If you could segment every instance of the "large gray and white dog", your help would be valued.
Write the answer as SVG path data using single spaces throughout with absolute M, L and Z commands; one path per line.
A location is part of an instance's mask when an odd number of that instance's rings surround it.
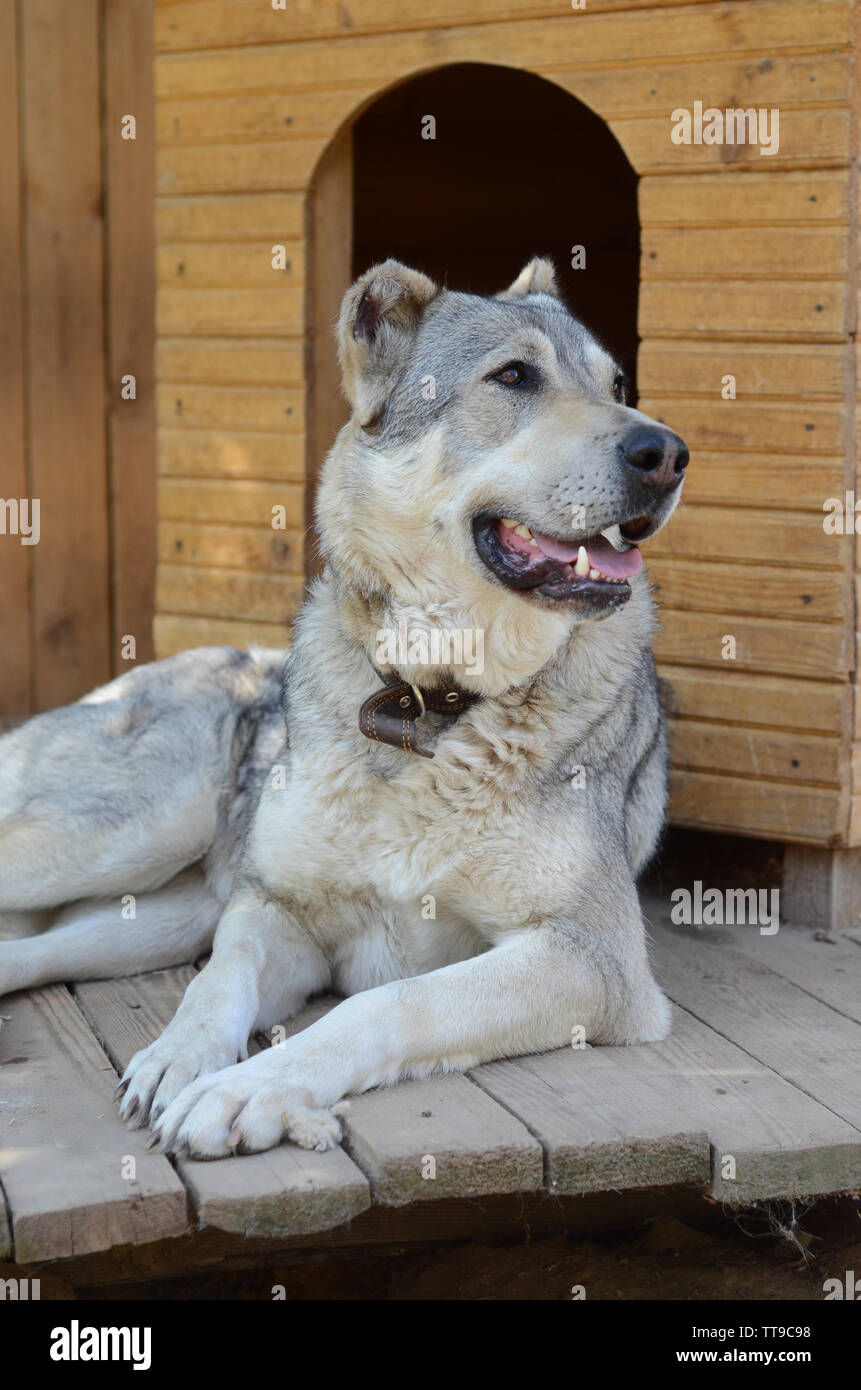
M 72 706 L 38 716 L 0 740 L 0 911 L 53 912 L 47 931 L 0 943 L 0 994 L 48 982 L 120 975 L 177 964 L 215 947 L 162 1037 L 131 1060 L 121 1087 L 124 1117 L 154 1126 L 154 1144 L 204 1157 L 270 1147 L 284 1137 L 320 1149 L 338 1141 L 340 1100 L 380 1084 L 566 1045 L 577 1027 L 595 1044 L 635 1044 L 665 1037 L 670 1010 L 651 973 L 634 878 L 655 849 L 666 805 L 666 744 L 651 650 L 653 607 L 635 541 L 655 533 L 678 503 L 688 453 L 679 437 L 626 404 L 619 366 L 560 301 L 550 263 L 536 259 L 495 299 L 448 291 L 393 260 L 367 271 L 346 294 L 338 328 L 344 387 L 353 409 L 326 462 L 317 504 L 324 567 L 299 618 L 282 680 L 283 653 L 219 648 L 192 651 L 130 672 Z M 350 997 L 304 1031 L 245 1061 L 248 1035 L 297 1012 L 309 996 L 330 987 Z M 411 635 L 388 662 L 380 635 Z M 472 635 L 458 659 L 451 633 Z M 126 894 L 137 900 L 134 921 L 121 911 Z

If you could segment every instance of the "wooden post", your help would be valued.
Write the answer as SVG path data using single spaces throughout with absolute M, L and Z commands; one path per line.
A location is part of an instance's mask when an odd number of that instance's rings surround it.
M 781 914 L 786 921 L 830 933 L 859 923 L 861 919 L 861 849 L 829 849 L 788 844 L 785 851 Z
M 350 125 L 337 136 L 321 159 L 307 198 L 306 232 L 308 249 L 306 323 L 307 439 L 305 493 L 305 573 L 310 577 L 319 568 L 314 521 L 314 504 L 316 485 L 322 462 L 350 412 L 341 392 L 334 333 L 341 299 L 352 278 L 353 214 L 352 129 Z

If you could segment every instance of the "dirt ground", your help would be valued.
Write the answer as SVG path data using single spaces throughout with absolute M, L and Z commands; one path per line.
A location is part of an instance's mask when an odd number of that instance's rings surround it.
M 285 1300 L 457 1300 L 570 1301 L 580 1285 L 587 1300 L 705 1300 L 823 1301 L 823 1280 L 834 1276 L 844 1282 L 847 1269 L 861 1274 L 861 1200 L 824 1201 L 812 1207 L 783 1205 L 732 1217 L 717 1211 L 706 1229 L 673 1219 L 655 1218 L 622 1235 L 585 1239 L 559 1235 L 514 1245 L 493 1246 L 472 1242 L 435 1246 L 403 1246 L 307 1254 L 280 1261 L 277 1255 L 256 1266 L 232 1271 L 218 1270 L 196 1278 L 77 1291 L 80 1298 L 234 1299 L 272 1299 L 274 1286 L 283 1285 Z

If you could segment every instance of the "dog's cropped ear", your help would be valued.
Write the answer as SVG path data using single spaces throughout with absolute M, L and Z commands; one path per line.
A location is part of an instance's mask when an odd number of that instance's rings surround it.
M 504 300 L 525 298 L 527 295 L 543 293 L 559 298 L 560 293 L 553 264 L 548 258 L 534 258 L 524 268 L 508 288 L 494 297 Z
M 352 285 L 343 299 L 338 327 L 338 341 L 344 391 L 363 427 L 371 424 L 384 405 L 391 386 L 403 368 L 407 351 L 426 307 L 439 294 L 439 287 L 423 273 L 413 270 L 392 258 L 371 268 Z

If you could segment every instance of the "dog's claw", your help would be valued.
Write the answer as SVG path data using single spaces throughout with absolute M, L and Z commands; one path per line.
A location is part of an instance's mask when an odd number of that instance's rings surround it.
M 161 1141 L 161 1136 L 159 1131 L 154 1131 L 145 1143 L 145 1149 L 148 1151 L 153 1151 L 158 1147 Z
M 130 1078 L 121 1080 L 113 1093 L 112 1100 L 115 1102 L 123 1097 L 130 1083 Z

